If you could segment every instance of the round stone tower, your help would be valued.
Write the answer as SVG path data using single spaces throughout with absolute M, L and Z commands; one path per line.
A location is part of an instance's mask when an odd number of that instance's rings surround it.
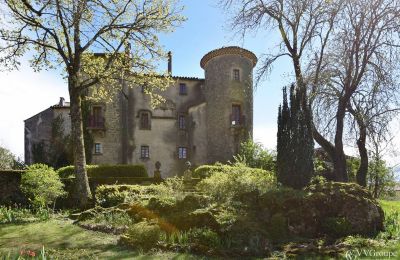
M 206 101 L 206 114 L 208 154 L 207 155 L 208 163 L 217 162 L 225 162 L 231 159 L 238 151 L 240 143 L 249 137 L 252 137 L 253 125 L 253 69 L 257 62 L 257 58 L 254 53 L 242 48 L 233 46 L 234 47 L 225 47 L 211 51 L 202 58 L 200 64 L 205 71 L 205 84 L 204 93 Z

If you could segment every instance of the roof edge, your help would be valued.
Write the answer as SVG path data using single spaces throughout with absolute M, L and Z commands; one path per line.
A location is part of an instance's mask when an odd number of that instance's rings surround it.
M 252 52 L 246 49 L 242 48 L 238 46 L 226 46 L 228 47 L 224 47 L 217 49 L 213 50 L 204 55 L 200 62 L 200 66 L 204 69 L 205 65 L 207 64 L 209 60 L 218 56 L 225 55 L 238 55 L 244 57 L 245 57 L 251 60 L 254 68 L 257 63 L 258 59 L 256 55 Z

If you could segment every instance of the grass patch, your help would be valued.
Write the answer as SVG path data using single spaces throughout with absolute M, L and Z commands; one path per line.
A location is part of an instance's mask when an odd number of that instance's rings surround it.
M 383 200 L 379 200 L 379 202 L 386 214 L 387 213 L 396 212 L 400 212 L 400 200 L 395 201 Z
M 14 255 L 18 255 L 21 250 L 33 250 L 39 253 L 43 245 L 47 252 L 56 259 L 130 259 L 134 258 L 145 259 L 199 259 L 194 256 L 169 252 L 152 252 L 147 254 L 137 251 L 128 250 L 117 245 L 118 236 L 97 232 L 86 230 L 72 224 L 72 221 L 61 219 L 53 219 L 45 222 L 0 225 L 0 258 L 9 254 Z

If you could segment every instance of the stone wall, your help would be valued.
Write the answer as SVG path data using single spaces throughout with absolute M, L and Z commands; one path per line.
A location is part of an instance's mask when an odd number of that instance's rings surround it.
M 33 145 L 38 143 L 43 142 L 44 145 L 48 146 L 51 136 L 52 125 L 53 117 L 53 112 L 52 108 L 49 108 L 26 120 L 25 121 L 24 135 L 25 149 L 25 164 L 33 164 Z
M 208 152 L 207 161 L 210 163 L 217 161 L 224 162 L 231 160 L 233 156 L 238 150 L 239 145 L 248 135 L 252 136 L 253 114 L 253 90 L 252 79 L 253 61 L 247 58 L 237 55 L 227 55 L 217 56 L 208 61 L 205 65 L 205 96 L 207 104 L 207 131 Z M 232 126 L 231 122 L 232 106 L 234 104 L 240 105 L 242 114 L 245 119 L 244 123 L 237 126 Z M 240 81 L 235 81 L 233 77 L 233 69 L 239 69 L 240 73 Z

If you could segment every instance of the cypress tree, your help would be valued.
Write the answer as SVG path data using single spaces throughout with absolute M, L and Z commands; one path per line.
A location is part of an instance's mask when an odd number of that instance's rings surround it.
M 290 105 L 288 104 L 286 88 L 283 89 L 283 104 L 279 107 L 278 116 L 277 152 L 277 178 L 283 185 L 298 189 L 302 188 L 308 184 L 314 172 L 313 157 L 314 145 L 312 135 L 312 119 L 311 110 L 307 100 L 305 88 L 296 88 L 292 84 L 289 95 Z

